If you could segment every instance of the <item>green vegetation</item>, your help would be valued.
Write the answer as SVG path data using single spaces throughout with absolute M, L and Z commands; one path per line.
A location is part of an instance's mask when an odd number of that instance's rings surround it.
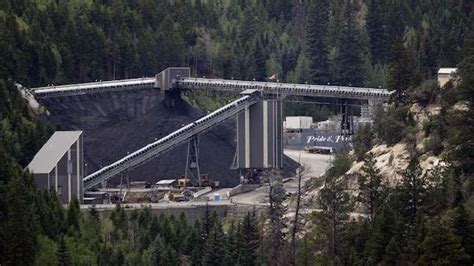
M 295 259 L 299 265 L 320 264 L 392 265 L 397 264 L 444 264 L 471 265 L 474 261 L 474 181 L 474 121 L 474 36 L 472 32 L 472 6 L 469 1 L 399 0 L 313 0 L 305 1 L 267 0 L 261 1 L 201 0 L 101 0 L 91 1 L 8 0 L 0 2 L 0 263 L 7 265 L 179 265 L 239 265 L 288 265 Z M 325 176 L 311 186 L 323 185 L 315 207 L 321 210 L 310 215 L 311 226 L 299 232 L 293 255 L 289 256 L 283 191 L 279 185 L 272 186 L 272 207 L 262 217 L 250 212 L 242 220 L 226 223 L 208 212 L 201 220 L 191 223 L 183 217 L 154 216 L 148 208 L 128 214 L 119 205 L 108 218 L 100 218 L 95 208 L 82 213 L 76 200 L 64 209 L 53 191 L 37 191 L 30 175 L 22 170 L 51 133 L 28 107 L 13 82 L 29 86 L 149 76 L 169 66 L 191 66 L 195 76 L 350 85 L 385 86 L 394 92 L 392 103 L 386 110 L 378 110 L 373 128 L 364 128 L 355 139 L 355 158 L 365 161 L 362 175 L 356 177 L 361 192 L 355 198 L 349 193 L 347 180 L 343 177 L 354 159 L 347 155 L 337 155 Z M 366 153 L 373 144 L 393 145 L 400 142 L 408 143 L 413 161 L 395 187 L 389 187 L 382 183 L 373 158 Z M 427 154 L 438 155 L 446 161 L 446 166 L 426 173 L 420 170 L 417 160 L 416 140 L 417 126 L 410 110 L 414 102 L 422 106 L 437 104 L 442 108 L 424 124 Z M 219 95 L 190 95 L 188 100 L 205 110 L 213 110 L 232 98 Z M 289 114 L 305 114 L 322 120 L 335 111 L 328 108 L 289 104 L 285 107 Z M 458 66 L 459 79 L 440 89 L 434 80 L 437 68 Z M 359 217 L 352 212 L 358 205 L 368 209 L 368 217 Z

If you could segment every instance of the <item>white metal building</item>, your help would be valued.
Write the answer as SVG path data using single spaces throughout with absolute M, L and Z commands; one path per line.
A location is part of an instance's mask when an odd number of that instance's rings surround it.
M 310 129 L 313 124 L 313 118 L 310 116 L 287 116 L 286 119 L 285 124 L 285 128 L 288 129 Z
M 456 68 L 440 68 L 438 72 L 438 82 L 441 88 L 442 87 L 449 81 L 449 80 L 453 78 L 457 70 Z
M 34 157 L 27 168 L 33 175 L 36 185 L 41 189 L 45 189 L 54 188 L 56 191 L 60 200 L 64 203 L 70 202 L 74 194 L 82 203 L 83 195 L 83 177 L 84 173 L 83 164 L 83 140 L 82 131 L 56 131 L 46 143 Z

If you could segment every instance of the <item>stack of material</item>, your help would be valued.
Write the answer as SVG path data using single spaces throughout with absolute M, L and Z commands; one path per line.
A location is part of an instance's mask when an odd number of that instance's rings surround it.
M 203 115 L 202 111 L 195 109 L 183 101 L 177 101 L 175 108 L 168 108 L 163 103 L 163 96 L 154 89 L 146 90 L 86 95 L 58 98 L 44 99 L 42 103 L 50 112 L 48 120 L 64 129 L 80 129 L 84 131 L 84 144 L 85 160 L 87 164 L 87 173 L 91 173 L 96 170 L 115 161 L 155 140 L 165 136 L 185 124 L 195 120 Z M 230 169 L 235 151 L 235 122 L 231 120 L 203 134 L 200 138 L 200 162 L 201 172 L 220 179 L 221 186 L 235 186 L 239 181 L 236 171 Z M 187 145 L 183 145 L 130 171 L 129 176 L 132 181 L 134 177 L 153 183 L 157 182 L 156 176 L 175 178 L 183 175 L 186 163 Z M 286 175 L 293 174 L 298 164 L 286 157 L 284 161 Z M 108 182 L 117 184 L 121 181 L 118 177 Z

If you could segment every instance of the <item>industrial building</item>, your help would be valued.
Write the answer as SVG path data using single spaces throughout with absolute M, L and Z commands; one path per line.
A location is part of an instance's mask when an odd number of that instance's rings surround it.
M 83 138 L 82 131 L 56 131 L 33 158 L 27 168 L 33 175 L 37 187 L 41 189 L 47 189 L 54 188 L 57 193 L 59 200 L 64 203 L 70 202 L 74 195 L 82 202 L 83 200 L 83 178 L 84 174 L 83 165 Z
M 284 122 L 284 128 L 288 130 L 308 129 L 312 127 L 313 125 L 313 117 L 309 116 L 287 116 L 285 121 Z
M 455 68 L 440 68 L 438 72 L 438 82 L 440 87 L 442 87 L 448 82 L 452 79 L 453 79 L 456 73 L 457 69 Z

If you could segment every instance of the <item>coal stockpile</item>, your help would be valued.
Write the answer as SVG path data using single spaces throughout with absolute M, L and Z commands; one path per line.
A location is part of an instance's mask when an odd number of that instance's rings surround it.
M 195 120 L 203 115 L 202 111 L 192 107 L 183 100 L 177 101 L 175 107 L 171 108 L 166 106 L 163 102 L 164 98 L 158 90 L 150 89 L 131 92 L 120 92 L 74 96 L 57 98 L 45 99 L 41 102 L 50 112 L 46 119 L 61 130 L 82 130 L 84 134 L 84 154 L 87 173 L 91 173 L 99 169 L 156 140 L 163 137 L 184 125 Z M 221 182 L 221 186 L 233 186 L 239 183 L 239 179 L 236 171 L 230 169 L 234 157 L 235 147 L 235 122 L 230 120 L 200 135 L 200 161 L 201 173 L 209 174 L 210 178 Z M 154 183 L 161 179 L 173 179 L 184 175 L 186 162 L 187 147 L 186 143 L 129 171 L 130 180 L 143 180 Z M 298 165 L 286 156 L 284 160 L 285 175 L 292 174 Z M 118 184 L 121 178 L 117 176 L 108 183 Z

